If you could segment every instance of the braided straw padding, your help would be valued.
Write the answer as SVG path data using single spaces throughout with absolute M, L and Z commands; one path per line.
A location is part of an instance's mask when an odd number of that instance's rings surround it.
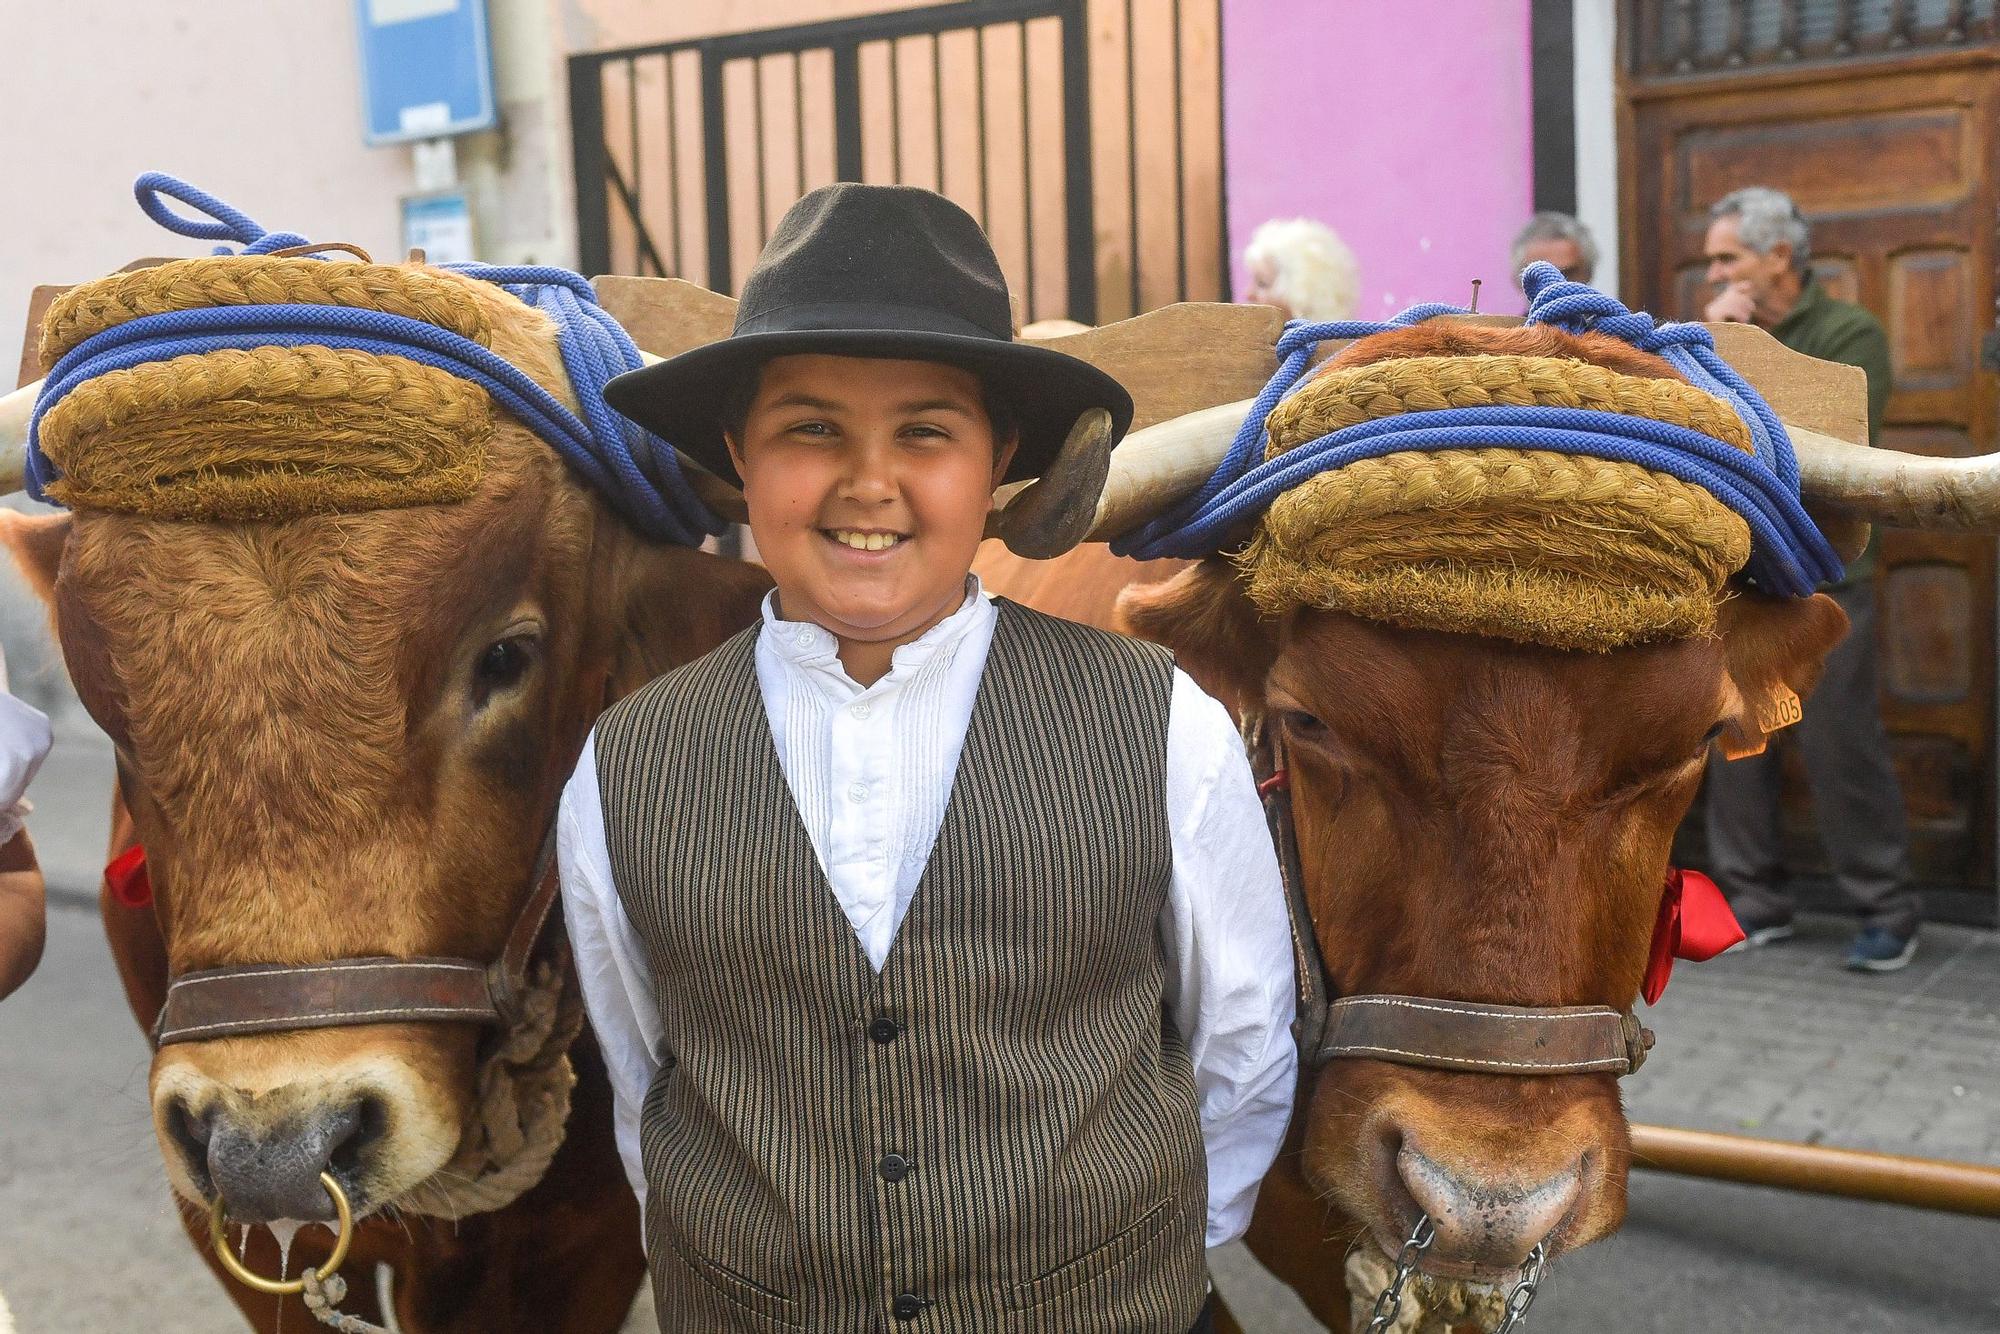
M 1685 427 L 1753 453 L 1749 431 L 1728 403 L 1677 378 L 1641 378 L 1582 361 L 1548 356 L 1478 355 L 1395 358 L 1352 367 L 1331 366 L 1275 407 L 1269 416 L 1267 457 L 1349 426 L 1402 413 L 1489 406 L 1531 406 L 1606 411 Z
M 1241 558 L 1252 599 L 1270 615 L 1299 606 L 1324 607 L 1392 623 L 1578 650 L 1604 651 L 1632 643 L 1712 634 L 1717 594 L 1750 554 L 1746 522 L 1701 488 L 1636 465 L 1552 452 L 1493 448 L 1397 453 L 1321 473 L 1275 500 Z M 1688 426 L 1749 451 L 1747 431 L 1723 402 L 1680 381 L 1644 379 L 1561 358 L 1479 356 L 1398 359 L 1334 370 L 1310 382 L 1270 415 L 1272 457 L 1335 429 L 1399 412 L 1504 402 L 1600 408 Z
M 172 519 L 271 520 L 306 514 L 443 503 L 467 498 L 484 474 L 493 418 L 486 391 L 443 371 L 404 358 L 310 346 L 224 349 L 113 371 L 85 381 L 48 411 L 40 424 L 41 447 L 63 475 L 48 487 L 49 496 L 70 508 L 114 510 Z
M 380 311 L 433 324 L 487 347 L 492 335 L 486 313 L 472 294 L 470 280 L 426 267 L 329 262 L 303 257 L 229 256 L 176 261 L 146 269 L 112 275 L 71 289 L 52 304 L 43 321 L 40 351 L 45 369 L 87 338 L 133 319 L 180 310 L 227 306 L 314 304 Z

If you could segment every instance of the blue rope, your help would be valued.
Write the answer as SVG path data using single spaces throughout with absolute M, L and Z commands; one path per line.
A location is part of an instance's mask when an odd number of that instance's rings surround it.
M 1796 461 L 1783 425 L 1758 394 L 1715 351 L 1711 335 L 1700 324 L 1660 323 L 1583 284 L 1566 281 L 1553 265 L 1537 261 L 1522 276 L 1530 304 L 1527 320 L 1577 333 L 1602 332 L 1661 356 L 1697 386 L 1728 401 L 1751 432 L 1755 456 L 1700 433 L 1648 419 L 1606 412 L 1528 406 L 1472 408 L 1407 413 L 1346 427 L 1262 462 L 1268 413 L 1302 380 L 1315 348 L 1324 340 L 1356 338 L 1412 325 L 1457 308 L 1420 305 L 1385 323 L 1350 321 L 1316 324 L 1293 320 L 1278 340 L 1279 369 L 1258 397 L 1225 458 L 1202 488 L 1173 510 L 1113 544 L 1115 552 L 1144 558 L 1212 555 L 1283 492 L 1324 471 L 1400 451 L 1495 447 L 1544 450 L 1632 463 L 1702 487 L 1746 520 L 1753 540 L 1746 575 L 1765 592 L 1799 598 L 1841 573 L 1841 563 L 1800 504 Z
M 41 500 L 57 474 L 38 443 L 41 417 L 75 388 L 96 375 L 223 348 L 319 346 L 403 357 L 476 383 L 553 448 L 646 536 L 693 546 L 724 524 L 689 488 L 672 447 L 609 408 L 602 391 L 609 378 L 643 364 L 635 343 L 599 304 L 587 279 L 560 267 L 463 264 L 444 266 L 467 277 L 494 283 L 552 318 L 558 329 L 558 347 L 583 412 L 581 418 L 518 367 L 471 340 L 432 324 L 379 311 L 311 304 L 215 307 L 168 312 L 122 323 L 81 342 L 52 367 L 31 416 L 27 459 L 30 494 Z M 168 175 L 147 172 L 134 187 L 143 211 L 169 230 L 198 239 L 235 242 L 254 255 L 309 243 L 295 233 L 271 233 L 239 211 Z M 165 194 L 216 219 L 208 223 L 176 213 L 160 199 Z

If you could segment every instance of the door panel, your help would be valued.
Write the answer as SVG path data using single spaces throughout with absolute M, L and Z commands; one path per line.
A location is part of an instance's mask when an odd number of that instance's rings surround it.
M 1814 269 L 1831 295 L 1865 305 L 1885 323 L 1896 378 L 1881 444 L 1923 454 L 1964 455 L 1996 449 L 1995 375 L 1977 367 L 1977 345 L 1994 317 L 1996 116 L 2000 116 L 2000 50 L 1977 59 L 1961 54 L 1713 77 L 1697 81 L 1628 77 L 1628 287 L 1655 313 L 1696 319 L 1708 294 L 1699 269 L 1708 208 L 1726 192 L 1752 184 L 1789 190 L 1813 227 Z M 1959 917 L 1994 919 L 1994 560 L 1992 540 L 1889 530 L 1883 534 L 1879 621 L 1882 706 L 1911 821 L 1913 863 L 1934 904 Z M 1802 774 L 1790 763 L 1785 818 L 1788 864 L 1807 875 L 1825 870 Z

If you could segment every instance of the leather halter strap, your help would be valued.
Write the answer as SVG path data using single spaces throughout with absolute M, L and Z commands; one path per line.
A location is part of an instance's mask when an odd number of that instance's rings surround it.
M 547 931 L 559 885 L 553 827 L 538 855 L 532 890 L 512 925 L 500 957 L 490 965 L 458 958 L 348 958 L 301 965 L 244 965 L 195 971 L 172 980 L 154 1030 L 155 1046 L 217 1038 L 380 1023 L 465 1022 L 513 1027 L 517 1022 L 531 963 Z
M 1376 994 L 1337 998 L 1315 935 L 1301 870 L 1282 742 L 1261 715 L 1246 726 L 1245 741 L 1280 864 L 1293 947 L 1297 1003 L 1293 1030 L 1303 1072 L 1314 1074 L 1335 1058 L 1372 1059 L 1430 1069 L 1529 1076 L 1608 1073 L 1622 1077 L 1639 1069 L 1654 1038 L 1630 1011 L 1601 1006 L 1519 1007 L 1420 997 Z

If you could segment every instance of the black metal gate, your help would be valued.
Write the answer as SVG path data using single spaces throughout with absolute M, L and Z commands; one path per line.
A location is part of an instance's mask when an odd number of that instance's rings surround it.
M 733 292 L 778 219 L 798 196 L 836 179 L 904 183 L 939 189 L 966 207 L 992 235 L 1026 321 L 1064 316 L 1092 323 L 1139 309 L 1140 210 L 1151 228 L 1147 301 L 1218 297 L 1226 280 L 1219 171 L 1210 200 L 1175 175 L 1143 189 L 1135 122 L 1145 53 L 1132 59 L 1133 0 L 1110 0 L 1109 22 L 1124 14 L 1124 45 L 1103 63 L 1124 65 L 1122 87 L 1109 83 L 1099 97 L 1099 161 L 1114 152 L 1115 215 L 1130 207 L 1132 253 L 1106 273 L 1110 289 L 1100 305 L 1098 224 L 1094 216 L 1090 13 L 1108 0 L 965 0 L 863 17 L 580 55 L 569 62 L 580 262 L 584 272 L 684 277 L 718 291 Z M 1181 0 L 1157 10 L 1175 28 L 1171 70 L 1148 71 L 1144 112 L 1158 124 L 1182 115 Z M 1202 86 L 1219 86 L 1219 49 L 1200 53 Z M 1219 97 L 1203 139 L 1220 148 Z M 1166 155 L 1149 153 L 1146 172 L 1161 175 Z M 1127 228 L 1114 216 L 1112 237 L 1122 246 Z M 1171 133 L 1175 155 L 1185 132 L 1176 118 Z M 1191 197 L 1201 216 L 1187 221 Z

